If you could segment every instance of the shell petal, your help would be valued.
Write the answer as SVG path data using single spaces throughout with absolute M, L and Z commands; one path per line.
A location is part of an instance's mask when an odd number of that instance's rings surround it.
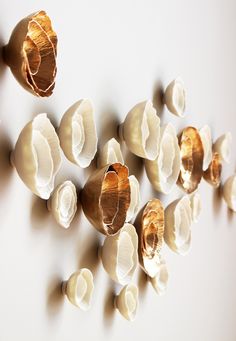
M 228 206 L 232 211 L 236 212 L 236 175 L 234 174 L 227 179 L 223 187 L 223 196 Z
M 140 203 L 140 188 L 139 183 L 137 179 L 134 175 L 130 175 L 129 177 L 130 187 L 130 205 L 127 212 L 126 221 L 128 222 L 132 220 L 133 218 L 137 213 L 139 209 Z
M 222 161 L 224 161 L 227 163 L 229 163 L 230 162 L 231 154 L 232 136 L 230 132 L 227 132 L 218 138 L 215 142 L 213 147 L 214 151 L 218 153 Z
M 136 285 L 133 284 L 129 284 L 124 287 L 116 298 L 115 304 L 121 315 L 126 319 L 132 322 L 135 318 L 138 306 L 138 289 Z
M 190 196 L 190 200 L 192 212 L 192 219 L 194 223 L 198 222 L 198 219 L 201 212 L 202 206 L 201 198 L 199 194 L 200 193 L 195 192 Z
M 166 262 L 161 257 L 161 261 L 160 263 L 158 272 L 154 278 L 150 278 L 150 281 L 154 289 L 158 295 L 163 295 L 166 291 L 169 277 L 168 270 L 166 264 Z
M 108 164 L 115 163 L 120 162 L 118 163 L 124 164 L 124 161 L 120 146 L 120 145 L 115 138 L 112 138 L 104 145 L 99 155 L 98 164 L 100 168 L 105 166 Z
M 212 160 L 212 143 L 211 130 L 209 126 L 208 125 L 204 125 L 199 131 L 199 132 L 202 142 L 204 154 L 203 163 L 203 170 L 205 171 L 208 167 L 210 163 Z
M 164 98 L 165 103 L 169 111 L 173 114 L 180 117 L 184 117 L 185 105 L 185 98 L 186 96 L 184 87 L 183 82 L 180 78 L 176 78 L 178 79 L 173 80 L 167 87 L 165 91 Z

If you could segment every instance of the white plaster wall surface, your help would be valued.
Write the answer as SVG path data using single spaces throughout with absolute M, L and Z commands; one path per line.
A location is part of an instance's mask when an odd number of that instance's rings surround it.
M 236 2 L 232 0 L 130 1 L 43 1 L 13 1 L 0 0 L 0 45 L 6 44 L 14 25 L 23 17 L 40 9 L 45 9 L 51 17 L 58 36 L 58 73 L 54 94 L 48 99 L 36 98 L 20 87 L 8 69 L 0 61 L 0 274 L 0 341 L 27 340 L 41 341 L 90 340 L 127 340 L 236 341 L 236 273 L 235 269 L 236 249 L 236 215 L 231 214 L 217 192 L 203 181 L 199 187 L 203 200 L 203 210 L 198 224 L 193 226 L 192 248 L 185 258 L 175 254 L 165 246 L 163 251 L 169 268 L 170 275 L 169 286 L 165 296 L 157 297 L 151 286 L 146 284 L 142 273 L 137 270 L 134 280 L 140 287 L 140 304 L 136 320 L 130 324 L 111 308 L 111 294 L 120 290 L 120 286 L 114 286 L 97 260 L 95 247 L 103 239 L 91 226 L 80 210 L 69 231 L 58 227 L 47 212 L 43 202 L 30 193 L 14 170 L 8 165 L 7 156 L 23 126 L 38 113 L 47 112 L 56 127 L 64 111 L 78 99 L 88 97 L 94 101 L 100 146 L 116 133 L 117 124 L 121 123 L 129 109 L 138 102 L 147 99 L 155 99 L 162 122 L 172 122 L 178 130 L 188 125 L 200 126 L 210 124 L 214 139 L 229 129 L 233 135 L 233 150 L 232 163 L 223 167 L 223 181 L 234 171 L 236 166 L 235 143 L 236 108 L 235 103 L 236 55 Z M 59 283 L 77 269 L 85 266 L 89 267 L 95 275 L 95 294 L 91 310 L 85 313 L 75 308 L 60 294 Z M 157 98 L 162 88 L 178 75 L 184 79 L 187 93 L 187 112 L 185 120 L 175 117 L 159 105 Z M 128 166 L 141 182 L 142 205 L 153 196 L 161 198 L 165 206 L 183 193 L 178 189 L 166 197 L 153 192 L 139 159 L 124 149 Z M 63 166 L 57 178 L 57 183 L 65 179 L 72 179 L 81 188 L 96 164 L 84 171 L 63 159 Z

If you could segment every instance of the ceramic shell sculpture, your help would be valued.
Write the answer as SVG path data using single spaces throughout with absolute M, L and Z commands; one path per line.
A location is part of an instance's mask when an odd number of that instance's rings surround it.
M 138 289 L 136 285 L 132 284 L 128 284 L 123 288 L 119 294 L 115 299 L 115 306 L 119 311 L 122 316 L 126 319 L 132 322 L 135 318 L 138 306 Z
M 212 160 L 208 168 L 203 174 L 204 179 L 215 188 L 219 187 L 219 186 L 221 182 L 221 176 L 222 168 L 221 159 L 218 153 L 214 151 L 213 155 Z
M 131 221 L 133 218 L 137 213 L 139 209 L 140 203 L 140 187 L 139 183 L 137 179 L 134 175 L 130 175 L 129 177 L 130 189 L 130 204 L 127 212 L 126 219 L 127 222 Z
M 179 117 L 184 117 L 185 106 L 186 96 L 184 87 L 183 82 L 180 78 L 176 78 L 178 79 L 173 80 L 167 87 L 165 91 L 164 98 L 164 102 L 171 113 Z
M 30 15 L 19 22 L 13 31 L 8 44 L 4 50 L 4 58 L 18 82 L 27 90 L 37 96 L 46 97 L 51 95 L 55 86 L 56 66 L 57 42 L 57 34 L 52 30 L 51 21 L 45 11 L 40 11 L 31 15 Z
M 80 167 L 85 168 L 89 166 L 95 155 L 97 150 L 97 135 L 95 123 L 94 118 L 94 111 L 92 103 L 89 99 L 84 99 L 77 102 L 69 108 L 63 116 L 59 126 L 58 133 L 60 141 L 61 147 L 66 157 L 72 162 Z
M 149 278 L 152 285 L 157 294 L 161 296 L 166 292 L 169 276 L 166 264 L 166 263 L 162 257 L 159 266 L 158 271 L 155 277 L 153 278 Z
M 221 161 L 226 161 L 224 162 L 228 163 L 230 162 L 231 152 L 232 136 L 230 132 L 228 132 L 218 138 L 215 142 L 213 147 L 214 151 L 218 153 L 220 157 Z
M 98 163 L 98 167 L 100 167 L 100 168 L 105 166 L 108 164 L 115 163 L 120 162 L 118 163 L 124 164 L 124 161 L 120 146 L 120 145 L 115 138 L 113 138 L 106 142 L 99 154 Z
M 197 223 L 198 221 L 199 216 L 201 212 L 202 206 L 201 198 L 199 194 L 200 193 L 194 192 L 190 197 L 190 201 L 192 212 L 192 219 L 194 223 Z
M 148 177 L 154 189 L 158 191 L 166 194 L 170 193 L 176 183 L 179 175 L 180 169 L 180 151 L 176 134 L 176 131 L 173 125 L 169 123 L 161 128 L 159 151 L 158 157 L 154 161 L 149 160 L 145 160 L 145 166 Z
M 212 140 L 210 127 L 208 125 L 204 125 L 199 131 L 203 147 L 204 154 L 203 159 L 203 168 L 204 172 L 208 167 L 212 160 Z
M 93 276 L 92 272 L 88 269 L 84 268 L 72 274 L 68 280 L 68 281 L 62 283 L 62 291 L 67 297 L 71 303 L 82 310 L 86 311 L 90 308 L 91 304 L 91 301 L 94 289 L 94 283 Z
M 236 175 L 231 175 L 226 181 L 223 187 L 223 195 L 226 202 L 228 206 L 232 211 L 236 212 Z
M 54 183 L 55 177 L 60 167 L 61 163 L 59 140 L 54 128 L 51 123 L 46 114 L 39 114 L 23 128 L 16 143 L 15 148 L 11 155 L 11 160 L 22 180 L 31 191 L 43 199 L 48 199 L 54 188 Z
M 75 185 L 70 181 L 65 181 L 58 186 L 53 192 L 50 198 L 47 203 L 48 208 L 52 213 L 55 219 L 59 225 L 65 228 L 69 227 L 74 217 L 77 210 L 77 195 Z
M 133 225 L 126 223 L 116 234 L 111 236 L 107 236 L 101 249 L 101 258 L 104 268 L 108 274 L 114 281 L 123 285 L 128 284 L 131 280 L 136 269 L 138 262 L 138 237 L 135 229 Z
M 160 200 L 154 198 L 147 203 L 144 208 L 140 213 L 136 221 L 136 226 L 139 238 L 139 261 L 142 268 L 149 276 L 153 278 L 157 275 L 159 267 L 160 261 L 160 251 L 163 243 L 164 227 L 164 209 Z
M 203 173 L 202 169 L 203 163 L 203 155 L 204 155 L 202 142 L 199 134 L 196 128 L 192 127 L 186 127 L 183 131 L 179 138 L 180 151 L 181 155 L 181 162 L 180 173 L 179 177 L 178 182 L 181 186 L 187 193 L 191 193 L 196 190 L 201 180 Z
M 175 252 L 181 255 L 185 255 L 189 251 L 191 243 L 191 235 L 192 213 L 191 203 L 188 196 L 185 196 L 180 199 L 176 200 L 169 205 L 165 210 L 165 231 L 164 235 L 165 241 L 170 248 Z
M 160 131 L 160 120 L 156 113 L 156 111 L 151 101 L 147 101 L 139 103 L 134 107 L 133 107 L 127 115 L 124 122 L 119 129 L 121 139 L 124 140 L 129 150 L 134 154 L 138 156 L 146 159 L 155 160 L 157 156 L 158 152 L 158 147 Z
M 124 225 L 130 204 L 130 185 L 128 177 L 128 169 L 126 166 L 119 163 L 115 163 L 106 166 L 96 171 L 90 176 L 81 193 L 81 201 L 83 210 L 86 216 L 94 227 L 103 234 L 110 235 L 114 234 Z

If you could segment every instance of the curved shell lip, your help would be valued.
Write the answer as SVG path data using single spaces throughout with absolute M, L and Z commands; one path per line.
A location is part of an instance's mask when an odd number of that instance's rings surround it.
M 21 179 L 32 192 L 42 198 L 47 200 L 54 188 L 55 177 L 58 172 L 61 165 L 61 160 L 59 142 L 57 135 L 53 126 L 45 113 L 39 114 L 23 128 L 16 143 L 12 156 L 13 163 Z
M 157 157 L 158 153 L 158 146 L 160 131 L 160 120 L 158 116 L 151 100 L 146 100 L 135 105 L 129 112 L 126 117 L 124 123 L 120 127 L 120 135 L 122 140 L 124 140 L 129 150 L 134 154 L 142 158 L 153 160 Z
M 120 145 L 117 140 L 113 137 L 105 143 L 99 154 L 98 161 L 98 167 L 101 168 L 107 165 L 107 164 L 118 163 L 124 164 L 124 161 L 120 146 Z
M 212 143 L 211 130 L 209 126 L 208 125 L 204 125 L 199 131 L 199 134 L 201 138 L 202 142 L 204 155 L 203 158 L 203 171 L 207 170 L 212 160 Z
M 138 259 L 138 237 L 135 228 L 132 224 L 125 223 L 123 227 L 115 234 L 111 236 L 107 236 L 101 249 L 101 258 L 104 268 L 112 280 L 120 284 L 125 285 L 131 281 L 135 271 L 137 267 Z M 129 249 L 130 253 L 128 257 L 127 250 L 128 247 L 133 249 Z M 126 252 L 126 256 L 124 260 L 124 250 Z M 129 243 L 127 243 L 127 236 L 128 236 Z M 126 239 L 124 244 L 124 235 Z M 126 263 L 124 266 L 124 261 Z M 121 262 L 119 265 L 119 261 Z M 123 243 L 123 245 L 120 244 Z
M 163 241 L 165 224 L 164 219 L 164 209 L 162 204 L 159 199 L 153 198 L 148 202 L 140 212 L 136 220 L 135 225 L 138 233 L 139 239 L 139 261 L 142 268 L 149 276 L 153 278 L 157 274 L 160 261 L 160 252 L 162 247 Z
M 229 208 L 234 212 L 236 212 L 236 173 L 228 178 L 224 184 L 223 189 L 223 196 Z
M 162 296 L 166 292 L 169 276 L 168 270 L 166 264 L 166 263 L 162 257 L 161 256 L 160 262 L 159 269 L 155 277 L 154 278 L 150 278 L 149 276 L 149 281 L 150 281 L 154 289 L 158 295 Z
M 133 218 L 137 213 L 139 209 L 141 199 L 140 196 L 140 188 L 139 183 L 137 179 L 134 175 L 130 175 L 129 177 L 130 187 L 130 204 L 127 212 L 126 219 L 127 222 L 131 221 Z
M 199 216 L 201 212 L 202 207 L 201 198 L 198 192 L 194 192 L 190 197 L 190 201 L 192 212 L 192 219 L 194 223 L 197 223 L 198 221 Z
M 213 150 L 218 153 L 221 159 L 221 161 L 223 161 L 227 163 L 230 163 L 231 151 L 232 138 L 232 134 L 229 132 L 227 132 L 219 137 L 215 142 L 213 146 Z
M 137 312 L 138 306 L 138 299 L 139 291 L 137 286 L 131 283 L 123 287 L 121 291 L 117 297 L 115 299 L 115 306 L 119 311 L 122 316 L 129 321 L 134 321 Z
M 179 175 L 180 169 L 180 151 L 177 138 L 176 133 L 174 126 L 170 123 L 169 123 L 161 127 L 161 132 L 159 148 L 159 153 L 156 159 L 152 161 L 150 160 L 145 160 L 145 167 L 149 180 L 154 188 L 156 190 L 165 194 L 169 194 L 175 185 L 177 181 Z M 171 173 L 166 164 L 170 163 L 172 168 Z M 171 141 L 164 141 L 171 135 Z M 172 147 L 172 152 L 168 151 L 168 153 L 166 149 Z
M 203 162 L 203 147 L 201 139 L 199 134 L 196 128 L 190 126 L 185 128 L 180 135 L 179 138 L 181 161 L 180 172 L 178 180 L 178 184 L 189 194 L 193 192 L 197 189 L 200 182 L 202 178 L 203 172 L 202 168 Z
M 69 228 L 72 221 L 76 213 L 77 209 L 77 197 L 76 188 L 74 184 L 70 180 L 66 180 L 56 187 L 52 194 L 47 203 L 48 208 L 52 213 L 57 223 L 64 228 Z
M 97 146 L 98 140 L 94 116 L 94 107 L 91 100 L 87 98 L 78 101 L 73 104 L 64 114 L 61 120 L 60 125 L 58 131 L 61 147 L 67 159 L 73 163 L 83 168 L 88 167 L 94 158 L 97 151 Z
M 126 216 L 130 203 L 130 186 L 128 177 L 129 173 L 128 167 L 119 163 L 114 163 L 97 170 L 90 176 L 81 193 L 81 201 L 83 210 L 86 216 L 93 226 L 100 232 L 106 235 L 113 235 L 125 224 Z
M 220 155 L 216 152 L 214 152 L 213 155 L 211 163 L 210 163 L 208 168 L 203 174 L 204 179 L 211 185 L 216 188 L 220 186 L 221 180 L 222 167 Z
M 170 83 L 167 87 L 165 91 L 164 97 L 164 101 L 169 111 L 173 114 L 181 118 L 185 116 L 186 99 L 185 98 L 186 96 L 184 87 L 182 79 L 178 77 Z
M 57 36 L 55 32 L 52 28 L 51 20 L 45 11 L 41 10 L 26 17 L 17 24 L 12 33 L 8 44 L 4 47 L 4 59 L 6 63 L 11 69 L 14 76 L 21 85 L 35 96 L 45 97 L 49 97 L 52 93 L 55 86 L 55 79 L 57 71 L 56 63 L 57 47 Z

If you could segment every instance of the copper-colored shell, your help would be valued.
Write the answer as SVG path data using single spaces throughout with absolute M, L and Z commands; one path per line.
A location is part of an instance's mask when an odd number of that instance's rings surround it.
M 221 182 L 221 177 L 222 167 L 220 155 L 216 152 L 215 153 L 214 151 L 212 160 L 208 168 L 203 174 L 204 179 L 214 187 L 216 188 L 219 187 L 219 186 Z
M 179 177 L 178 182 L 187 193 L 191 193 L 196 190 L 201 180 L 203 173 L 202 166 L 203 168 L 203 157 L 204 153 L 201 139 L 197 129 L 193 127 L 186 127 L 182 132 L 179 138 L 180 151 L 181 155 L 181 164 L 180 173 Z
M 148 202 L 140 213 L 138 219 L 137 217 L 136 226 L 139 238 L 139 260 L 140 264 L 143 269 L 149 276 L 153 278 L 157 273 L 159 268 L 160 260 L 159 254 L 163 243 L 164 229 L 164 209 L 162 204 L 160 200 L 154 198 Z
M 128 169 L 126 166 L 119 163 L 114 163 L 97 170 L 90 176 L 81 193 L 81 201 L 83 210 L 86 216 L 91 223 L 97 230 L 106 235 L 113 235 L 123 226 L 126 220 L 126 216 L 130 203 L 130 185 L 128 177 L 129 173 Z
M 19 22 L 13 31 L 8 44 L 4 49 L 4 58 L 18 82 L 27 90 L 37 96 L 46 97 L 51 95 L 55 85 L 56 67 L 57 41 L 57 34 L 52 30 L 51 21 L 44 10 L 30 15 Z

